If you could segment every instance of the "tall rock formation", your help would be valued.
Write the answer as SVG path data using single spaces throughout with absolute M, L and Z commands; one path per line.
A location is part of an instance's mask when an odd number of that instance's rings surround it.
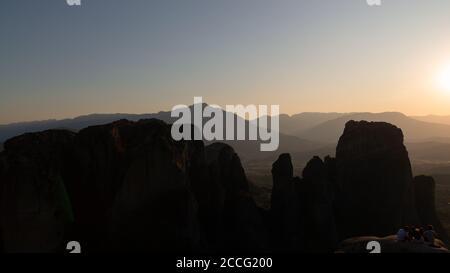
M 275 251 L 284 251 L 301 250 L 304 246 L 304 228 L 300 213 L 300 197 L 297 189 L 301 179 L 293 177 L 293 167 L 290 154 L 283 154 L 279 156 L 278 160 L 273 163 L 272 168 L 273 185 L 271 199 L 271 208 L 270 212 L 271 220 L 271 240 Z
M 56 251 L 60 248 L 66 232 L 74 220 L 70 199 L 66 189 L 64 178 L 67 174 L 65 155 L 70 152 L 73 145 L 75 134 L 67 131 L 57 130 L 50 130 L 39 133 L 27 134 L 8 140 L 5 144 L 5 149 L 1 156 L 0 187 L 0 230 L 4 250 L 10 252 L 45 252 Z
M 408 153 L 403 143 L 403 135 L 401 130 L 395 126 L 384 122 L 349 121 L 346 125 L 343 133 L 338 142 L 336 153 L 336 161 L 338 192 L 337 215 L 339 236 L 345 238 L 361 235 L 386 235 L 395 233 L 404 224 L 413 223 L 417 220 L 415 208 L 413 202 L 413 178 Z
M 302 209 L 302 215 L 306 220 L 304 228 L 306 235 L 305 234 L 306 249 L 311 252 L 329 252 L 333 251 L 337 243 L 337 237 L 334 212 L 334 203 L 333 180 L 331 176 L 333 172 L 332 158 L 327 158 L 325 162 L 318 157 L 314 157 L 307 164 L 302 173 L 302 182 L 299 188 L 300 192 L 300 202 Z
M 413 179 L 408 154 L 403 144 L 403 136 L 400 129 L 390 124 L 378 122 L 348 122 L 337 147 L 336 158 L 312 158 L 302 172 L 302 178 L 294 177 L 290 154 L 282 154 L 272 165 L 273 186 L 269 213 L 257 207 L 249 189 L 249 183 L 239 157 L 230 145 L 215 143 L 205 147 L 203 141 L 173 141 L 169 125 L 159 120 L 143 120 L 136 122 L 121 120 L 113 123 L 83 129 L 78 133 L 62 130 L 52 130 L 15 137 L 5 143 L 5 150 L 0 153 L 0 248 L 7 252 L 50 252 L 65 251 L 66 242 L 74 240 L 79 241 L 84 252 L 129 251 L 183 251 L 189 253 L 200 251 L 211 253 L 223 252 L 276 251 L 330 252 L 336 249 L 337 240 L 361 235 L 384 236 L 394 233 L 405 224 L 433 224 L 444 242 L 449 242 L 436 214 L 434 203 L 435 182 L 431 177 L 420 176 Z
M 290 154 L 282 154 L 274 164 L 272 168 L 273 182 L 271 216 L 272 223 L 271 228 L 272 239 L 275 250 L 280 251 L 329 252 L 333 251 L 337 241 L 333 204 L 332 180 L 330 176 L 333 167 L 331 163 L 332 159 L 328 158 L 325 164 L 318 156 L 309 161 L 303 171 L 303 178 L 293 177 L 293 169 Z
M 433 177 L 421 175 L 414 177 L 414 183 L 415 203 L 419 218 L 423 224 L 430 224 L 436 221 L 437 217 L 435 206 L 435 182 Z
M 224 251 L 267 250 L 267 236 L 261 214 L 249 192 L 248 182 L 238 156 L 230 146 L 223 144 L 215 144 L 205 148 L 202 141 L 174 141 L 171 136 L 171 127 L 158 119 L 134 121 L 122 120 L 103 125 L 89 127 L 77 133 L 60 130 L 55 130 L 23 135 L 5 142 L 5 150 L 0 155 L 0 241 L 5 252 L 44 252 L 65 251 L 65 244 L 70 240 L 80 241 L 84 252 L 113 251 L 188 251 Z
M 210 245 L 213 251 L 268 251 L 267 230 L 264 225 L 262 215 L 255 203 L 250 193 L 248 181 L 240 160 L 233 148 L 226 144 L 220 143 L 214 143 L 205 148 L 205 156 L 209 178 L 207 182 L 210 185 L 204 185 L 208 192 L 197 194 L 199 200 L 210 199 L 206 202 L 200 202 L 200 211 L 204 212 L 202 222 L 206 223 L 205 230 L 207 232 Z
M 414 177 L 415 208 L 416 207 L 421 226 L 425 227 L 428 225 L 433 225 L 441 240 L 445 242 L 446 244 L 450 244 L 450 239 L 437 214 L 436 209 L 435 203 L 436 201 L 435 196 L 435 192 L 436 184 L 434 178 L 429 176 L 422 175 Z
M 99 238 L 103 238 L 105 244 L 94 246 L 101 248 L 106 247 L 111 250 L 158 251 L 194 250 L 200 248 L 200 229 L 197 219 L 197 202 L 189 187 L 188 170 L 189 155 L 188 150 L 191 143 L 174 141 L 171 137 L 170 126 L 161 121 L 152 119 L 133 122 L 123 120 L 105 125 L 90 127 L 80 131 L 77 136 L 78 160 L 81 177 L 77 184 L 83 188 L 77 192 L 92 192 L 90 203 L 79 194 L 80 201 L 76 202 L 75 208 L 88 205 L 87 210 L 80 210 L 78 214 L 83 222 L 85 233 L 97 236 L 90 239 L 91 244 L 102 242 Z M 94 229 L 96 233 L 88 233 Z M 94 223 L 96 228 L 91 227 Z M 89 207 L 94 209 L 89 211 Z

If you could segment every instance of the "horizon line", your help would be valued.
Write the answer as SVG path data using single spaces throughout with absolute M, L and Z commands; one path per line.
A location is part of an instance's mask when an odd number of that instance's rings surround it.
M 6 123 L 0 123 L 0 126 L 6 126 L 22 124 L 40 122 L 62 121 L 67 120 L 74 120 L 80 118 L 93 116 L 97 115 L 101 116 L 112 115 L 131 115 L 135 116 L 144 115 L 153 115 L 163 113 L 171 112 L 171 110 L 162 110 L 155 112 L 143 112 L 139 113 L 123 112 L 111 112 L 107 113 L 95 112 L 84 114 L 74 115 L 69 117 L 53 118 L 30 120 L 15 121 Z M 277 116 L 287 116 L 291 118 L 294 116 L 304 114 L 341 114 L 345 115 L 358 114 L 379 114 L 394 113 L 401 114 L 407 117 L 413 118 L 422 117 L 450 117 L 450 115 L 429 114 L 417 115 L 412 115 L 406 114 L 400 111 L 394 111 L 393 110 L 389 111 L 374 112 L 368 111 L 360 111 L 342 112 L 332 111 L 328 112 L 324 111 L 308 111 L 295 113 L 293 114 L 281 113 Z M 189 108 L 196 104 L 187 105 Z M 204 102 L 201 104 L 208 105 L 210 104 Z M 225 111 L 224 107 L 220 107 L 221 109 Z M 244 120 L 248 120 L 245 116 Z

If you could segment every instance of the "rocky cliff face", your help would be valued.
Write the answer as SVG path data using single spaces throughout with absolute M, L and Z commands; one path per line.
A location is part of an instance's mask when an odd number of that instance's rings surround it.
M 200 244 L 200 232 L 197 220 L 197 204 L 194 196 L 189 187 L 188 168 L 190 143 L 173 141 L 170 134 L 170 127 L 163 122 L 156 120 L 144 120 L 137 122 L 122 120 L 106 125 L 90 127 L 79 132 L 76 139 L 77 152 L 75 156 L 78 163 L 78 179 L 71 184 L 78 194 L 74 196 L 74 207 L 80 209 L 77 214 L 83 227 L 83 234 L 89 234 L 89 243 L 99 249 L 106 247 L 112 250 L 132 249 L 138 251 L 148 250 L 171 251 L 197 249 Z M 84 193 L 90 193 L 89 203 L 87 197 Z
M 315 252 L 332 251 L 335 247 L 337 242 L 337 238 L 334 207 L 333 179 L 332 175 L 334 166 L 332 158 L 326 158 L 325 162 L 318 157 L 314 157 L 307 164 L 302 173 L 302 186 L 299 188 L 303 214 L 305 215 L 307 220 L 305 225 L 306 235 L 306 245 L 308 250 Z
M 437 215 L 435 205 L 435 182 L 433 178 L 429 176 L 425 176 L 421 175 L 423 176 L 418 176 L 414 177 L 414 186 L 415 202 L 418 214 L 421 221 L 425 224 L 433 222 L 438 218 Z
M 333 250 L 337 241 L 333 205 L 333 194 L 330 173 L 328 169 L 331 165 L 329 160 L 326 165 L 320 158 L 316 157 L 309 161 L 303 172 L 303 178 L 293 177 L 293 169 L 290 154 L 282 154 L 277 161 L 273 164 L 272 171 L 274 185 L 272 192 L 271 223 L 271 228 L 272 241 L 275 249 L 283 251 L 290 250 L 313 252 L 325 252 Z
M 431 224 L 444 242 L 449 243 L 450 239 L 439 218 L 436 211 L 435 200 L 435 191 L 436 185 L 435 181 L 433 177 L 421 175 L 414 177 L 414 186 L 415 206 L 417 210 L 420 225 L 425 227 L 427 225 Z
M 6 142 L 4 151 L 0 153 L 0 243 L 5 252 L 45 252 L 64 251 L 67 241 L 76 240 L 82 244 L 84 252 L 113 251 L 205 251 L 209 252 L 276 251 L 333 252 L 339 240 L 360 235 L 389 235 L 405 224 L 434 224 L 443 242 L 449 242 L 436 215 L 434 204 L 434 180 L 430 177 L 419 176 L 413 179 L 408 154 L 403 144 L 403 136 L 400 129 L 387 123 L 349 121 L 337 147 L 336 158 L 312 158 L 303 170 L 301 178 L 294 176 L 290 154 L 282 154 L 272 165 L 273 186 L 270 212 L 257 207 L 250 193 L 249 185 L 239 157 L 229 145 L 216 143 L 205 147 L 202 141 L 173 141 L 170 132 L 170 126 L 159 120 L 143 120 L 136 122 L 122 120 L 105 125 L 89 127 L 76 134 L 68 131 L 53 130 L 19 136 Z
M 337 208 L 338 228 L 339 235 L 343 238 L 364 234 L 383 235 L 395 233 L 397 229 L 407 223 L 414 223 L 417 219 L 413 199 L 413 178 L 407 151 L 403 143 L 403 135 L 401 130 L 393 125 L 381 122 L 350 121 L 346 125 L 344 132 L 339 141 L 336 151 L 336 161 L 338 192 Z
M 301 182 L 298 177 L 293 178 L 293 166 L 289 154 L 283 154 L 279 156 L 278 160 L 273 163 L 272 168 L 273 185 L 271 199 L 271 209 L 270 213 L 271 221 L 271 239 L 274 249 L 278 251 L 300 250 L 304 243 L 305 237 L 304 225 L 300 216 L 300 200 L 297 188 Z
M 65 155 L 69 153 L 75 136 L 72 132 L 52 130 L 34 134 L 26 134 L 10 140 L 5 143 L 5 151 L 1 154 L 0 187 L 0 222 L 4 249 L 11 252 L 16 252 L 26 250 L 31 252 L 52 251 L 57 249 L 64 237 L 65 228 L 73 221 L 73 213 L 64 182 L 64 177 L 67 173 Z
M 203 192 L 203 195 L 198 194 L 199 198 L 204 199 L 208 197 L 213 197 L 207 202 L 202 202 L 200 207 L 201 211 L 207 211 L 208 214 L 204 215 L 203 220 L 209 228 L 207 230 L 212 247 L 220 251 L 231 251 L 235 250 L 248 251 L 264 251 L 268 250 L 267 236 L 267 231 L 264 225 L 262 215 L 255 203 L 249 191 L 249 185 L 245 173 L 238 156 L 230 146 L 222 143 L 215 143 L 206 147 L 206 162 L 209 175 L 207 182 L 210 184 L 208 192 Z
M 79 240 L 85 251 L 175 251 L 260 249 L 264 247 L 264 232 L 261 215 L 248 192 L 248 184 L 238 157 L 229 146 L 224 145 L 205 148 L 201 141 L 175 141 L 171 138 L 169 125 L 157 120 L 144 120 L 137 122 L 122 120 L 109 124 L 86 128 L 77 134 L 66 131 L 49 131 L 13 138 L 5 144 L 5 150 L 0 157 L 0 190 L 1 206 L 0 223 L 4 250 L 8 252 L 47 252 L 63 250 L 68 240 Z M 216 155 L 211 157 L 208 151 L 214 151 Z
M 428 177 L 417 177 L 413 180 L 408 154 L 403 144 L 403 136 L 400 129 L 390 124 L 379 122 L 351 121 L 347 124 L 337 147 L 336 158 L 326 157 L 324 161 L 316 156 L 308 162 L 302 173 L 302 178 L 294 178 L 291 157 L 287 154 L 282 154 L 272 167 L 273 183 L 271 216 L 272 224 L 271 233 L 275 248 L 279 250 L 300 250 L 310 252 L 321 252 L 334 251 L 339 240 L 362 235 L 376 235 L 385 236 L 396 233 L 399 228 L 405 225 L 425 224 L 434 224 L 444 243 L 448 239 L 437 218 L 434 206 L 434 180 Z

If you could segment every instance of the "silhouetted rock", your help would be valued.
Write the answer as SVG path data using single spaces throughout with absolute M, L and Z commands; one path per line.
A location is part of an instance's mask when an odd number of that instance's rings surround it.
M 302 209 L 302 216 L 307 220 L 304 227 L 306 234 L 306 249 L 311 252 L 328 252 L 333 251 L 336 245 L 337 239 L 333 202 L 334 196 L 332 189 L 332 182 L 329 176 L 332 172 L 332 165 L 327 165 L 318 157 L 313 157 L 307 164 L 303 171 L 303 177 L 300 189 L 300 202 Z M 329 158 L 327 164 L 331 163 L 331 159 Z
M 267 235 L 261 213 L 250 194 L 248 182 L 238 156 L 230 146 L 217 143 L 205 148 L 202 141 L 174 141 L 171 136 L 170 126 L 159 120 L 141 120 L 137 122 L 121 120 L 109 124 L 89 127 L 76 134 L 68 131 L 48 131 L 20 136 L 5 142 L 5 151 L 0 154 L 0 195 L 1 199 L 0 238 L 4 239 L 4 250 L 8 252 L 40 252 L 63 251 L 68 240 L 75 240 L 81 243 L 84 252 L 109 251 L 224 251 L 267 250 Z
M 279 158 L 273 165 L 272 171 L 273 179 L 272 204 L 271 212 L 272 220 L 271 228 L 272 239 L 275 250 L 280 251 L 287 251 L 292 250 L 310 252 L 330 252 L 334 250 L 337 238 L 334 218 L 333 203 L 333 194 L 330 180 L 328 176 L 330 171 L 331 165 L 326 165 L 318 156 L 309 161 L 303 172 L 303 178 L 293 177 L 293 169 L 290 154 L 282 154 Z
M 415 202 L 419 218 L 425 223 L 432 223 L 429 221 L 434 221 L 437 217 L 435 206 L 435 182 L 433 177 L 427 176 L 418 176 L 414 177 L 414 182 Z
M 273 186 L 270 212 L 257 207 L 250 191 L 250 186 L 238 155 L 228 144 L 216 143 L 205 147 L 203 141 L 173 141 L 169 125 L 156 119 L 136 121 L 121 120 L 108 124 L 89 127 L 77 133 L 61 130 L 53 130 L 19 136 L 6 142 L 0 156 L 0 244 L 6 252 L 42 252 L 65 251 L 65 244 L 70 240 L 80 241 L 84 252 L 109 251 L 206 251 L 210 252 L 283 251 L 328 252 L 335 250 L 337 240 L 362 235 L 383 236 L 394 233 L 405 224 L 433 224 L 442 240 L 447 240 L 435 211 L 434 200 L 435 183 L 431 177 L 420 176 L 413 179 L 410 165 L 401 130 L 391 124 L 376 122 L 348 122 L 337 147 L 336 158 L 312 157 L 302 172 L 302 178 L 295 177 L 290 154 L 282 154 L 272 165 Z M 403 250 L 428 252 L 428 248 L 394 244 L 390 238 L 380 238 L 388 251 Z M 340 248 L 343 252 L 362 251 L 366 238 L 347 241 Z
M 209 191 L 202 194 L 212 197 L 206 202 L 201 202 L 200 211 L 206 211 L 203 221 L 206 224 L 209 241 L 213 250 L 224 251 L 268 251 L 267 238 L 267 232 L 266 228 L 263 224 L 263 220 L 261 212 L 257 207 L 249 191 L 249 185 L 245 173 L 238 156 L 229 145 L 221 143 L 214 143 L 205 148 L 205 157 L 209 172 L 209 186 L 204 185 Z M 204 200 L 206 196 L 198 196 L 198 200 Z
M 412 223 L 417 219 L 413 199 L 412 171 L 407 151 L 403 143 L 403 135 L 401 130 L 393 125 L 381 122 L 350 121 L 346 124 L 344 134 L 340 137 L 336 152 L 337 181 L 339 190 L 338 197 L 338 229 L 341 239 L 365 234 L 380 235 L 394 234 L 403 224 Z
M 16 252 L 56 251 L 63 248 L 69 231 L 71 240 L 77 240 L 81 242 L 84 251 L 118 250 L 125 251 L 161 251 L 194 250 L 199 248 L 201 239 L 197 211 L 197 202 L 189 187 L 188 166 L 192 159 L 187 151 L 192 145 L 188 142 L 176 142 L 171 138 L 169 125 L 157 120 L 144 120 L 137 122 L 123 120 L 109 124 L 90 127 L 77 134 L 66 131 L 51 131 L 23 135 L 7 141 L 3 155 L 6 167 L 2 167 L 2 226 L 5 252 Z
M 416 207 L 421 226 L 425 227 L 430 224 L 433 225 L 435 230 L 438 234 L 441 239 L 446 243 L 450 243 L 448 235 L 437 215 L 435 203 L 435 181 L 433 177 L 421 175 L 414 177 L 415 208 Z
M 304 230 L 301 222 L 300 199 L 296 186 L 300 183 L 300 178 L 293 178 L 293 168 L 290 155 L 288 154 L 283 154 L 279 156 L 278 160 L 273 163 L 272 168 L 273 186 L 272 191 L 270 216 L 271 214 L 271 240 L 275 251 L 289 251 L 301 249 L 304 245 Z
M 386 235 L 396 233 L 401 226 L 422 223 L 420 225 L 433 224 L 444 241 L 449 240 L 438 219 L 434 206 L 434 181 L 427 177 L 417 177 L 413 183 L 412 173 L 407 151 L 403 144 L 403 136 L 401 130 L 393 125 L 381 122 L 349 121 L 337 147 L 336 158 L 326 157 L 324 161 L 317 157 L 313 157 L 304 168 L 301 179 L 294 183 L 292 162 L 289 155 L 283 154 L 273 165 L 272 219 L 273 223 L 272 235 L 281 250 L 297 249 L 312 252 L 334 251 L 337 240 L 362 235 Z M 291 194 L 294 188 L 297 195 Z M 289 230 L 293 227 L 297 232 Z
M 2 152 L 0 152 L 0 201 L 3 200 L 3 191 L 4 185 L 2 181 L 4 181 L 4 172 L 6 168 L 6 165 L 4 156 Z M 0 253 L 2 253 L 4 250 L 4 243 L 3 222 L 3 218 L 4 218 L 2 214 L 3 212 L 3 208 L 1 203 L 0 203 Z
M 77 155 L 79 180 L 71 187 L 78 197 L 74 199 L 74 206 L 79 217 L 79 227 L 86 236 L 87 244 L 95 250 L 106 247 L 111 250 L 160 251 L 194 250 L 200 246 L 200 230 L 197 218 L 197 202 L 189 187 L 188 166 L 188 142 L 176 142 L 171 138 L 170 126 L 159 120 L 143 120 L 136 122 L 122 120 L 110 124 L 90 127 L 81 130 L 77 136 Z
M 73 214 L 69 196 L 66 190 L 64 178 L 67 173 L 65 157 L 73 145 L 75 134 L 67 131 L 52 130 L 39 133 L 21 135 L 5 142 L 5 150 L 2 154 L 2 164 L 0 175 L 0 194 L 1 205 L 0 209 L 1 227 L 4 251 L 9 252 L 42 252 L 57 251 L 64 242 L 64 237 L 68 227 L 73 221 Z

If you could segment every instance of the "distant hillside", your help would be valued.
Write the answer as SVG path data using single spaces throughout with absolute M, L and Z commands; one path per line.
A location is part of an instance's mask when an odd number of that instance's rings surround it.
M 67 129 L 75 131 L 88 127 L 88 126 L 99 125 L 122 119 L 127 119 L 132 121 L 136 121 L 140 119 L 145 119 L 154 118 L 163 119 L 170 117 L 170 111 L 168 116 L 163 111 L 162 113 L 152 114 L 94 114 L 76 117 L 72 119 L 52 120 L 35 121 L 15 123 L 4 125 L 0 125 L 0 142 L 3 142 L 8 139 L 24 133 L 35 132 L 51 129 Z
M 304 160 L 302 153 L 309 154 L 315 150 L 319 154 L 324 154 L 331 150 L 329 144 L 336 144 L 346 122 L 350 120 L 385 121 L 396 125 L 403 130 L 408 148 L 413 159 L 436 160 L 448 160 L 450 145 L 450 125 L 428 122 L 415 119 L 396 112 L 380 113 L 315 113 L 311 112 L 292 115 L 280 115 L 280 146 L 278 152 L 268 153 L 259 152 L 260 141 L 224 141 L 234 148 L 241 156 L 243 161 L 267 159 L 274 160 L 279 153 L 290 152 L 294 159 Z M 0 142 L 24 133 L 41 131 L 49 129 L 67 129 L 75 131 L 94 125 L 106 124 L 121 119 L 126 119 L 132 121 L 154 118 L 162 120 L 171 124 L 175 119 L 170 116 L 170 111 L 156 113 L 142 114 L 95 114 L 78 117 L 71 119 L 38 121 L 0 125 Z M 445 119 L 445 117 L 431 116 L 425 116 L 430 120 Z M 250 126 L 247 120 L 246 127 Z M 236 120 L 242 118 L 235 116 Z
M 450 137 L 450 125 L 440 124 L 421 121 L 408 117 L 402 113 L 392 112 L 388 112 L 384 113 L 357 113 L 343 116 L 320 124 L 295 136 L 321 142 L 336 143 L 343 131 L 345 123 L 350 120 L 361 121 L 359 120 L 374 121 L 384 121 L 395 125 L 403 130 L 406 141 L 419 141 L 427 139 L 440 138 L 446 138 Z
M 0 141 L 2 142 L 12 137 L 26 133 L 43 131 L 50 129 L 66 129 L 74 131 L 78 131 L 89 126 L 100 125 L 110 123 L 122 119 L 126 119 L 132 121 L 137 121 L 143 119 L 149 119 L 153 118 L 161 120 L 167 123 L 173 123 L 178 118 L 172 118 L 170 111 L 161 112 L 152 114 L 95 114 L 77 117 L 72 119 L 52 120 L 18 123 L 6 125 L 0 125 Z M 274 152 L 260 152 L 260 147 L 261 141 L 220 141 L 230 145 L 240 154 L 243 161 L 251 160 L 255 160 L 271 156 L 276 157 L 281 152 L 302 152 L 319 148 L 323 144 L 312 140 L 305 140 L 298 137 L 280 133 L 279 138 L 279 149 Z M 240 116 L 234 115 L 237 125 L 237 120 L 243 120 Z M 250 126 L 249 122 L 245 120 L 247 131 Z M 209 119 L 204 118 L 203 124 Z M 224 120 L 226 115 L 224 110 L 223 114 Z M 194 106 L 190 105 L 191 111 Z M 202 107 L 208 106 L 204 103 Z
M 428 142 L 422 142 L 420 143 L 406 143 L 409 153 L 411 158 L 418 160 L 437 161 L 443 161 L 450 162 L 450 143 Z
M 411 118 L 413 118 L 417 120 L 428 122 L 445 124 L 450 125 L 450 116 L 429 115 L 428 115 L 426 116 L 411 116 Z
M 290 116 L 286 115 L 280 115 L 280 131 L 286 134 L 297 135 L 324 122 L 338 118 L 349 114 L 341 113 L 328 113 L 308 112 L 304 112 L 306 113 L 301 113 Z

